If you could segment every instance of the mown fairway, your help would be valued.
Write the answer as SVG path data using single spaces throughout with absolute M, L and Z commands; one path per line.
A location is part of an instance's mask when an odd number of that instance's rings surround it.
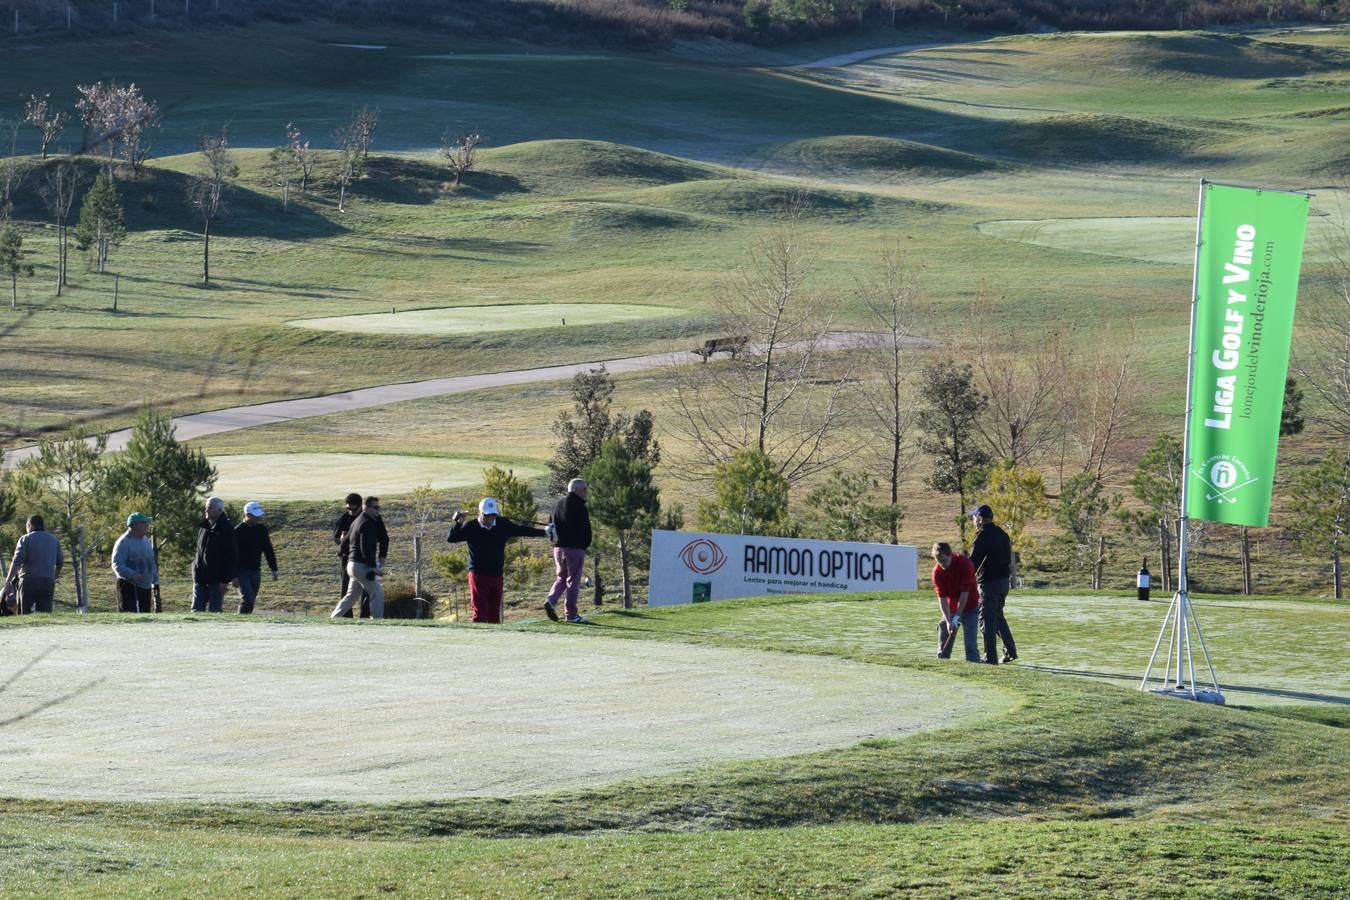
M 94 643 L 112 648 L 151 628 L 161 641 L 206 649 L 198 677 L 238 678 L 234 687 L 202 688 L 200 719 L 249 689 L 249 672 L 266 681 L 343 648 L 408 645 L 419 659 L 438 646 L 512 655 L 517 644 L 555 641 L 541 658 L 642 658 L 673 676 L 716 653 L 741 654 L 739 665 L 792 669 L 757 650 L 805 654 L 808 668 L 840 657 L 894 672 L 891 690 L 925 684 L 940 690 L 938 707 L 972 709 L 993 692 L 1010 704 L 1002 714 L 903 739 L 881 736 L 848 747 L 773 759 L 714 763 L 689 771 L 556 792 L 371 804 L 354 801 L 401 771 L 427 772 L 410 790 L 455 777 L 454 741 L 422 758 L 334 744 L 332 796 L 327 802 L 221 803 L 2 799 L 0 887 L 16 896 L 405 894 L 548 895 L 906 894 L 1125 895 L 1188 893 L 1335 896 L 1349 890 L 1347 683 L 1335 660 L 1346 611 L 1315 604 L 1208 604 L 1201 610 L 1221 672 L 1257 686 L 1308 689 L 1245 694 L 1227 709 L 1162 699 L 1098 679 L 1049 674 L 1029 667 L 1056 660 L 1098 671 L 1137 670 L 1163 607 L 1131 601 L 1014 594 L 1011 612 L 1026 665 L 995 668 L 932 660 L 932 600 L 923 595 L 742 601 L 604 615 L 589 629 L 543 623 L 486 634 L 452 626 L 336 625 L 320 628 L 168 617 L 139 624 L 69 618 L 0 626 L 6 644 L 51 649 L 41 659 L 6 659 L 2 696 L 15 711 L 2 727 L 18 763 L 42 724 L 84 715 L 90 739 L 69 783 L 42 776 L 67 794 L 84 782 L 106 792 L 124 781 L 157 777 L 121 760 L 107 770 L 88 701 L 99 688 L 85 690 L 59 649 Z M 321 715 L 324 703 L 365 707 L 333 714 L 353 722 L 400 702 L 399 679 L 435 682 L 439 674 L 393 662 L 377 687 L 352 697 L 353 670 L 310 671 L 280 703 L 303 715 Z M 292 736 L 270 719 L 271 738 L 241 733 L 203 749 L 192 778 L 229 793 L 286 764 L 270 756 Z M 599 698 L 632 696 L 619 664 L 592 683 L 559 675 L 538 681 L 540 692 L 565 695 L 556 703 L 521 707 L 574 719 Z M 455 716 L 495 715 L 494 680 L 488 675 L 447 684 L 437 695 L 461 697 Z M 148 767 L 160 758 L 152 750 L 175 735 L 149 724 L 128 736 L 117 710 L 136 700 L 121 699 L 104 711 L 118 741 L 137 740 Z M 1270 647 L 1271 626 L 1298 642 L 1299 660 Z M 299 640 L 303 654 L 269 654 L 268 648 Z M 58 703 L 35 711 L 29 704 L 55 691 Z M 480 765 L 519 757 L 507 746 Z M 1080 657 L 1075 641 L 1101 650 Z M 70 674 L 54 687 L 53 665 Z M 0 793 L 32 795 L 28 785 Z

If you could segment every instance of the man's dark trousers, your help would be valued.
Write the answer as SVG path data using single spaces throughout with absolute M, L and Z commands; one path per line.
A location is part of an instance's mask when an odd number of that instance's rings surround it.
M 118 579 L 116 583 L 120 613 L 149 613 L 154 611 L 153 604 L 153 596 L 151 588 L 137 586 L 133 582 L 123 579 Z
M 981 631 L 983 635 L 985 662 L 995 664 L 999 661 L 996 638 L 1002 639 L 1006 653 L 1012 657 L 1017 655 L 1012 634 L 1004 616 L 1004 606 L 1010 587 L 1010 579 L 1005 577 L 980 583 L 979 588 L 980 596 L 979 615 Z
M 23 614 L 30 614 L 36 612 L 53 613 L 55 579 L 50 578 L 27 576 L 19 578 L 18 601 L 19 610 Z

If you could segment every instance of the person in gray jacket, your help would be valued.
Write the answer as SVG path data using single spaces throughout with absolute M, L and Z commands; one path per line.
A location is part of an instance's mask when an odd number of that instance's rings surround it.
M 117 579 L 116 585 L 119 611 L 126 613 L 153 612 L 153 589 L 158 583 L 158 571 L 152 541 L 147 534 L 152 517 L 135 511 L 127 518 L 127 530 L 115 542 L 112 554 L 112 568 Z
M 54 588 L 64 562 L 60 541 L 46 529 L 42 515 L 34 514 L 27 519 L 26 532 L 17 543 L 9 574 L 4 586 L 6 595 L 17 586 L 19 613 L 53 612 Z

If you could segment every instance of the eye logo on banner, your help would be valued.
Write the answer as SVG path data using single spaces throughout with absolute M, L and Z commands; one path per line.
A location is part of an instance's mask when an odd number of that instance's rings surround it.
M 706 539 L 698 539 L 687 544 L 680 552 L 679 557 L 689 569 L 698 574 L 707 575 L 717 571 L 726 563 L 727 556 L 716 543 Z

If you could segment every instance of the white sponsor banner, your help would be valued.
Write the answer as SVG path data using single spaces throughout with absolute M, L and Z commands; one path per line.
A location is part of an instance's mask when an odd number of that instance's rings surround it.
M 656 606 L 765 595 L 833 592 L 917 590 L 917 552 L 913 546 L 657 530 L 652 537 L 649 605 Z

